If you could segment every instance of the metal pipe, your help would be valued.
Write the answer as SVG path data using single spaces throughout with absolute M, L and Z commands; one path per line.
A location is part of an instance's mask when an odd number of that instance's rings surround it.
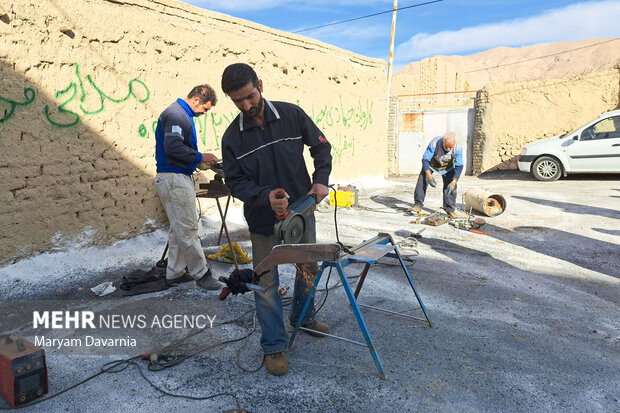
M 500 194 L 496 194 L 480 189 L 475 188 L 468 191 L 464 194 L 464 203 L 468 206 L 479 212 L 491 217 L 499 215 L 503 213 L 506 207 L 506 199 Z

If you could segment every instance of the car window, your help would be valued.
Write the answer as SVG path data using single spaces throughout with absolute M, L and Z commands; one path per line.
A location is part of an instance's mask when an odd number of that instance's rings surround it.
M 616 116 L 604 119 L 594 124 L 587 128 L 582 132 L 580 140 L 596 140 L 614 138 L 620 138 L 620 116 Z

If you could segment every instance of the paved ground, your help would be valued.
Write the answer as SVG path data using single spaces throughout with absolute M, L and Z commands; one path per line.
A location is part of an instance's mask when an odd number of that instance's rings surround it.
M 487 220 L 483 235 L 457 230 L 447 225 L 433 227 L 409 223 L 414 218 L 403 212 L 412 205 L 413 178 L 393 180 L 379 186 L 361 187 L 360 208 L 338 210 L 339 237 L 346 244 L 357 244 L 381 232 L 391 232 L 406 256 L 415 260 L 408 265 L 434 326 L 365 309 L 364 316 L 388 374 L 387 382 L 379 379 L 368 350 L 345 342 L 299 335 L 288 355 L 291 370 L 285 377 L 272 377 L 263 368 L 252 374 L 244 371 L 234 362 L 239 348 L 239 364 L 249 369 L 260 365 L 261 355 L 257 332 L 244 341 L 211 349 L 163 372 L 147 372 L 143 363 L 139 365 L 147 378 L 167 391 L 197 397 L 224 392 L 236 393 L 243 408 L 253 412 L 368 412 L 387 411 L 524 412 L 537 411 L 620 412 L 620 182 L 617 176 L 578 176 L 544 184 L 518 172 L 503 172 L 464 178 L 459 184 L 459 195 L 471 188 L 482 188 L 504 195 L 508 202 L 505 214 Z M 69 299 L 66 306 L 76 308 L 78 299 L 89 299 L 79 307 L 113 311 L 129 304 L 146 310 L 155 303 L 182 306 L 199 304 L 220 320 L 243 319 L 195 336 L 191 349 L 246 335 L 252 324 L 250 297 L 233 297 L 218 305 L 215 292 L 208 293 L 190 285 L 129 299 L 116 296 L 94 299 L 87 288 L 105 280 L 115 280 L 133 268 L 148 268 L 160 253 L 166 235 L 161 231 L 115 247 L 84 250 L 85 263 L 61 277 L 50 275 L 29 283 L 23 262 L 0 270 L 0 288 L 10 300 L 22 300 L 9 313 L 19 306 L 34 308 L 44 300 Z M 114 411 L 218 411 L 235 408 L 235 401 L 228 395 L 200 401 L 169 397 L 158 392 L 141 377 L 136 366 L 132 365 L 117 374 L 103 374 L 78 388 L 28 410 L 45 412 Z M 399 268 L 387 261 L 372 268 L 360 297 L 362 303 L 421 314 Z M 119 357 L 110 355 L 69 355 L 66 351 L 47 349 L 51 392 L 56 392 L 95 372 L 106 362 Z M 333 333 L 357 340 L 363 340 L 341 287 L 330 292 L 318 318 L 329 324 Z M 335 241 L 333 208 L 318 213 L 319 242 Z M 32 327 L 16 316 L 4 318 L 2 329 L 33 337 Z M 153 333 L 162 343 L 181 336 L 180 330 L 170 329 Z M 435 209 L 441 206 L 439 190 L 430 190 L 426 206 Z M 248 247 L 247 231 L 231 222 L 234 237 Z M 88 265 L 92 253 L 119 265 Z M 283 266 L 281 283 L 291 285 L 293 266 Z M 220 263 L 213 267 L 219 275 L 229 272 L 230 267 Z M 347 266 L 349 276 L 360 274 L 361 265 Z M 422 239 L 408 237 L 423 228 Z M 213 234 L 204 240 L 204 245 L 214 245 Z M 141 254 L 133 253 L 132 246 L 139 245 Z M 48 255 L 41 259 L 63 261 Z M 127 354 L 140 354 L 141 348 Z

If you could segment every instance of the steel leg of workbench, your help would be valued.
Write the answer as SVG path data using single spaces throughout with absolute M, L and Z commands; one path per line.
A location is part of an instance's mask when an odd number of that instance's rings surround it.
M 233 244 L 229 235 L 228 229 L 225 222 L 225 217 L 222 211 L 221 204 L 220 206 L 219 198 L 216 198 L 216 202 L 218 209 L 220 215 L 222 219 L 222 225 L 224 228 L 225 233 L 228 243 L 231 254 L 235 267 L 235 268 L 238 272 L 239 268 L 238 263 L 235 251 L 234 252 Z
M 231 199 L 231 195 L 228 195 L 226 204 L 223 216 L 222 217 L 222 224 L 220 228 L 217 244 L 218 246 L 220 245 L 225 223 L 226 215 L 227 217 L 227 212 L 229 208 L 229 204 Z
M 335 265 L 338 271 L 342 283 L 354 313 L 358 322 L 358 324 L 363 334 L 368 348 L 372 356 L 381 379 L 387 380 L 387 376 L 378 354 L 375 348 L 371 337 L 363 317 L 356 299 L 352 291 L 345 273 L 341 264 L 338 261 Z
M 430 327 L 432 328 L 432 323 L 428 315 L 424 305 L 420 296 L 409 273 L 397 247 L 395 244 L 394 248 L 395 254 L 398 259 L 405 274 L 412 289 L 423 312 Z M 391 253 L 387 255 L 392 255 Z
M 342 284 L 354 313 L 361 331 L 365 339 L 366 344 L 372 356 L 381 379 L 387 380 L 387 376 L 374 345 L 356 299 L 352 291 L 342 265 L 340 262 L 323 262 L 320 268 L 312 288 L 301 312 L 298 320 L 289 340 L 289 348 L 291 347 L 299 329 L 302 321 L 309 307 L 311 300 L 315 293 L 321 277 L 326 267 L 336 267 Z M 331 338 L 343 339 L 340 337 L 330 335 Z
M 311 290 L 309 293 L 303 308 L 301 312 L 298 320 L 289 340 L 288 346 L 290 349 L 301 325 L 302 321 L 307 311 L 310 304 L 311 300 L 315 293 L 321 277 L 324 270 L 330 264 L 323 262 L 318 272 Z

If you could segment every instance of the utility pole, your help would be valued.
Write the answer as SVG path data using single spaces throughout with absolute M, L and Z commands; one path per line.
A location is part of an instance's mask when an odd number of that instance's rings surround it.
M 394 0 L 392 21 L 391 36 L 389 56 L 388 67 L 387 90 L 388 112 L 389 110 L 389 104 L 391 92 L 390 89 L 391 89 L 392 67 L 394 50 L 394 46 L 395 28 L 396 20 L 397 6 L 398 0 Z

